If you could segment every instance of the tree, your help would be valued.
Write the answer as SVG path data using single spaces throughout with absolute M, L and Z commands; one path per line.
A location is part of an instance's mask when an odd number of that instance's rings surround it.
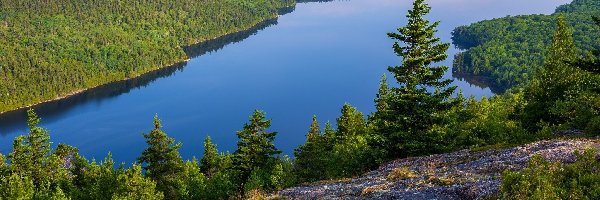
M 31 109 L 27 111 L 28 117 L 28 125 L 30 132 L 26 135 L 17 137 L 13 143 L 13 150 L 9 156 L 12 171 L 31 177 L 35 186 L 39 186 L 46 178 L 48 178 L 52 170 L 47 164 L 49 164 L 49 157 L 51 150 L 49 141 L 50 137 L 48 131 L 38 126 L 40 119 L 34 111 Z
M 576 50 L 573 39 L 573 33 L 571 29 L 568 25 L 563 15 L 559 15 L 556 22 L 557 26 L 549 51 L 547 58 L 542 68 L 537 71 L 532 80 L 525 90 L 525 97 L 527 104 L 524 109 L 524 123 L 529 131 L 537 131 L 541 125 L 547 123 L 551 125 L 560 124 L 563 120 L 556 114 L 551 112 L 551 108 L 553 108 L 558 101 L 564 100 L 575 93 L 582 88 L 582 82 L 584 78 L 579 70 L 568 65 L 569 62 L 573 62 L 576 57 Z
M 155 190 L 156 184 L 151 180 L 147 178 L 143 177 L 140 165 L 134 165 L 129 169 L 124 172 L 119 174 L 117 178 L 119 185 L 116 189 L 117 190 L 111 199 L 118 200 L 129 200 L 133 199 L 138 200 L 158 200 L 163 199 L 163 194 L 160 192 Z
M 384 73 L 381 78 L 377 96 L 376 95 L 375 104 L 376 110 L 380 112 L 384 112 L 389 109 L 388 100 L 389 93 L 390 91 L 389 86 L 387 82 L 387 77 Z
M 377 127 L 376 133 L 383 135 L 383 145 L 377 148 L 384 148 L 389 157 L 402 157 L 440 152 L 438 150 L 429 146 L 440 140 L 439 135 L 430 132 L 430 128 L 443 122 L 443 113 L 448 111 L 459 102 L 449 100 L 456 87 L 448 87 L 452 80 L 448 79 L 443 79 L 444 73 L 448 70 L 448 66 L 431 66 L 437 62 L 444 61 L 447 57 L 446 52 L 450 44 L 441 42 L 439 38 L 434 36 L 440 21 L 431 23 L 423 17 L 430 12 L 431 7 L 422 0 L 415 0 L 412 9 L 407 12 L 408 23 L 405 27 L 399 28 L 398 32 L 388 33 L 389 37 L 398 41 L 394 43 L 393 48 L 396 54 L 402 58 L 402 65 L 388 68 L 400 86 L 391 88 L 387 100 L 388 110 L 379 111 L 375 115 L 386 121 L 388 125 Z
M 294 168 L 295 174 L 300 182 L 311 182 L 319 180 L 326 177 L 322 172 L 326 170 L 327 162 L 327 155 L 325 150 L 326 146 L 324 142 L 324 136 L 322 136 L 318 121 L 315 115 L 313 118 L 307 135 L 306 136 L 306 142 L 295 149 L 294 154 L 296 160 L 294 164 Z
M 589 58 L 582 58 L 578 59 L 574 62 L 571 63 L 571 65 L 579 68 L 586 71 L 596 74 L 600 74 L 600 49 L 596 49 L 592 51 L 588 57 Z M 594 16 L 593 17 L 592 16 L 593 20 L 599 27 L 600 25 L 600 17 Z
M 219 157 L 217 148 L 216 144 L 212 143 L 210 136 L 207 136 L 204 143 L 204 154 L 200 162 L 200 171 L 210 178 L 213 174 L 215 174 L 218 169 L 219 171 Z
M 161 123 L 157 115 L 154 118 L 154 129 L 147 134 L 143 134 L 148 146 L 142 153 L 138 160 L 139 163 L 144 164 L 144 168 L 146 171 L 146 176 L 152 180 L 156 181 L 156 186 L 158 190 L 164 192 L 165 198 L 172 199 L 176 199 L 178 194 L 178 185 L 181 180 L 178 180 L 178 176 L 183 170 L 183 162 L 179 154 L 178 150 L 181 146 L 181 143 L 175 143 L 174 139 L 167 136 L 168 135 L 161 130 Z
M 266 120 L 264 112 L 256 110 L 250 118 L 249 123 L 247 123 L 243 126 L 243 130 L 236 132 L 239 140 L 237 144 L 238 148 L 234 153 L 234 166 L 238 171 L 240 191 L 243 197 L 244 189 L 244 185 L 249 179 L 252 174 L 258 174 L 254 171 L 271 171 L 269 164 L 275 160 L 274 156 L 281 153 L 275 146 L 273 143 L 277 132 L 269 132 L 265 130 L 271 126 L 271 120 Z M 262 181 L 266 182 L 267 180 Z
M 341 110 L 341 116 L 337 120 L 337 139 L 341 141 L 346 140 L 353 137 L 353 136 L 366 134 L 367 130 L 366 126 L 366 122 L 363 114 L 354 107 L 346 103 Z

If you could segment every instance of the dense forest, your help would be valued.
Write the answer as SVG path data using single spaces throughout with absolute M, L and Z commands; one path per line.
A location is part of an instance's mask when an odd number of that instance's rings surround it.
M 575 44 L 578 54 L 584 54 L 588 51 L 600 46 L 600 33 L 594 28 L 594 24 L 590 16 L 600 15 L 600 0 L 575 0 L 571 3 L 558 7 L 553 15 L 538 15 L 512 16 L 479 22 L 466 26 L 457 27 L 452 34 L 453 43 L 459 48 L 467 50 L 456 55 L 453 68 L 454 73 L 462 73 L 485 76 L 489 77 L 489 84 L 496 88 L 501 92 L 511 87 L 525 82 L 531 79 L 534 72 L 542 66 L 548 54 L 546 47 L 552 40 L 551 36 L 556 27 L 554 20 L 559 15 L 564 15 L 574 31 Z
M 426 20 L 431 8 L 422 0 L 415 0 L 407 15 L 408 24 L 386 35 L 394 40 L 393 49 L 403 62 L 387 69 L 393 77 L 392 84 L 383 76 L 374 102 L 377 110 L 367 116 L 349 104 L 343 105 L 335 124 L 321 124 L 315 115 L 307 132 L 306 142 L 295 150 L 293 159 L 283 155 L 273 143 L 278 133 L 270 130 L 271 122 L 262 111 L 255 111 L 237 133 L 237 149 L 232 153 L 220 151 L 208 136 L 204 143 L 204 155 L 199 159 L 183 161 L 177 150 L 183 145 L 162 131 L 162 124 L 157 116 L 149 127 L 150 131 L 144 136 L 147 146 L 132 167 L 116 166 L 110 154 L 102 161 L 87 160 L 73 147 L 63 144 L 52 148 L 48 131 L 38 126 L 40 120 L 33 110 L 28 111 L 29 133 L 14 139 L 13 150 L 6 157 L 0 154 L 0 199 L 241 199 L 248 198 L 261 199 L 264 194 L 290 186 L 319 180 L 349 177 L 363 173 L 385 162 L 399 158 L 448 152 L 463 149 L 479 149 L 512 146 L 537 140 L 557 137 L 556 131 L 576 129 L 596 138 L 600 133 L 600 47 L 583 56 L 577 50 L 572 26 L 568 23 L 570 15 L 557 15 L 553 20 L 555 30 L 550 33 L 551 42 L 544 48 L 547 53 L 540 68 L 533 73 L 530 81 L 501 95 L 477 100 L 473 97 L 464 97 L 443 75 L 449 67 L 435 64 L 446 59 L 450 44 L 441 42 L 435 33 L 439 23 Z M 600 199 L 600 164 L 597 151 L 589 150 L 578 155 L 576 162 L 570 164 L 550 163 L 539 156 L 532 157 L 528 168 L 522 171 L 507 171 L 502 176 L 503 184 L 497 197 L 507 199 Z M 600 19 L 588 16 L 598 24 L 592 28 L 600 31 Z
M 0 112 L 7 111 L 45 101 L 111 82 L 138 76 L 144 73 L 187 60 L 183 47 L 247 29 L 263 21 L 277 17 L 279 9 L 295 6 L 294 0 L 216 0 L 200 1 L 186 0 L 182 1 L 160 0 L 129 1 L 109 0 L 81 1 L 77 0 L 39 1 L 34 0 L 16 1 L 1 0 L 0 5 L 0 91 Z

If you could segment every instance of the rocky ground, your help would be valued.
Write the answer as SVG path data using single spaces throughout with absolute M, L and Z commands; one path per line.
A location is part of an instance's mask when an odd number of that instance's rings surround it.
M 562 140 L 542 141 L 508 149 L 479 151 L 464 150 L 452 153 L 402 159 L 382 165 L 378 170 L 372 171 L 356 178 L 334 181 L 325 181 L 308 185 L 286 189 L 273 195 L 273 199 L 480 199 L 488 197 L 497 193 L 500 185 L 500 175 L 505 170 L 519 170 L 525 168 L 530 157 L 535 154 L 539 154 L 551 161 L 559 161 L 565 163 L 573 162 L 575 158 L 574 151 L 592 148 L 600 149 L 600 139 L 573 139 L 571 140 Z

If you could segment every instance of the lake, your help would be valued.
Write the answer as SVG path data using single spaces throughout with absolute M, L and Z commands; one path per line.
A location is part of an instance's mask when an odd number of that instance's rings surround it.
M 255 109 L 265 110 L 268 118 L 273 118 L 271 130 L 279 132 L 275 143 L 285 154 L 292 155 L 295 148 L 304 141 L 313 115 L 317 115 L 323 126 L 326 121 L 335 121 L 344 102 L 352 104 L 366 115 L 374 111 L 374 99 L 381 75 L 385 73 L 388 66 L 397 65 L 402 61 L 394 53 L 391 48 L 394 41 L 387 38 L 386 33 L 406 24 L 405 16 L 411 2 L 404 0 L 352 0 L 316 3 L 299 3 L 295 9 L 283 10 L 279 19 L 266 21 L 247 31 L 226 36 L 213 41 L 186 48 L 191 60 L 180 65 L 162 69 L 132 80 L 109 84 L 69 98 L 33 107 L 42 118 L 41 126 L 49 130 L 53 144 L 65 143 L 79 148 L 81 153 L 89 159 L 102 159 L 111 151 L 115 161 L 130 164 L 138 157 L 146 146 L 142 134 L 151 131 L 153 116 L 157 113 L 162 120 L 165 132 L 184 144 L 180 151 L 185 159 L 202 156 L 204 138 L 210 135 L 220 150 L 233 152 L 236 148 L 236 131 L 240 130 Z M 569 2 L 565 0 L 550 1 L 544 0 L 431 0 L 433 11 L 427 18 L 442 21 L 438 34 L 445 42 L 450 42 L 450 34 L 454 27 L 496 17 L 521 14 L 552 13 L 557 6 Z M 24 109 L 0 115 L 0 153 L 7 154 L 11 151 L 14 137 L 27 132 Z M 455 79 L 455 83 L 467 95 L 479 98 L 493 95 L 490 89 L 481 87 L 461 79 Z M 459 51 L 451 48 L 449 59 L 442 64 L 450 66 L 454 54 Z M 445 77 L 453 78 L 449 70 Z

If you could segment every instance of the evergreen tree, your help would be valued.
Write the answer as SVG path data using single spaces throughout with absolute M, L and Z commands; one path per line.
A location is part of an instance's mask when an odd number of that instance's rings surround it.
M 388 110 L 379 111 L 375 114 L 390 124 L 376 128 L 385 140 L 378 148 L 386 150 L 388 155 L 392 157 L 400 157 L 438 152 L 438 150 L 429 146 L 441 138 L 429 131 L 434 125 L 443 123 L 443 114 L 458 103 L 449 99 L 457 87 L 448 87 L 452 80 L 442 78 L 444 73 L 448 70 L 448 66 L 431 66 L 437 62 L 444 61 L 447 57 L 446 52 L 450 44 L 441 42 L 435 35 L 439 22 L 431 23 L 423 17 L 430 12 L 431 7 L 422 0 L 415 0 L 412 9 L 407 12 L 408 23 L 405 27 L 399 28 L 397 33 L 387 33 L 390 38 L 398 40 L 393 46 L 395 53 L 402 58 L 402 65 L 388 68 L 400 86 L 396 88 L 391 88 L 387 100 Z
M 389 93 L 390 91 L 389 86 L 387 82 L 387 77 L 384 73 L 381 78 L 380 84 L 377 96 L 376 95 L 375 104 L 376 110 L 379 112 L 384 112 L 389 109 L 388 100 Z
M 0 177 L 2 177 L 6 175 L 6 173 L 5 175 L 7 169 L 6 168 L 5 158 L 3 154 L 0 153 Z
M 587 58 L 582 58 L 578 59 L 574 62 L 571 63 L 571 65 L 579 68 L 586 71 L 596 74 L 600 74 L 600 48 L 598 49 L 593 50 Z M 594 16 L 593 15 L 593 20 L 600 28 L 600 17 Z
M 146 171 L 146 176 L 152 180 L 156 181 L 156 186 L 159 191 L 162 191 L 166 199 L 177 199 L 179 185 L 181 180 L 178 180 L 178 176 L 183 170 L 183 162 L 179 154 L 178 150 L 181 146 L 181 143 L 175 143 L 174 139 L 167 136 L 168 135 L 161 130 L 161 123 L 157 115 L 154 118 L 154 129 L 149 133 L 144 135 L 144 137 L 148 146 L 142 153 L 138 160 L 139 163 L 144 164 L 144 168 Z
M 204 154 L 200 162 L 200 172 L 204 173 L 209 178 L 219 170 L 219 157 L 217 148 L 216 144 L 212 143 L 210 136 L 207 136 L 204 143 Z
M 555 106 L 556 102 L 566 99 L 570 95 L 575 95 L 582 87 L 584 77 L 579 70 L 568 65 L 569 62 L 573 62 L 576 57 L 576 50 L 573 39 L 573 33 L 571 29 L 568 25 L 563 15 L 557 16 L 557 27 L 549 51 L 547 58 L 542 68 L 537 71 L 532 80 L 525 90 L 525 98 L 528 103 L 524 109 L 524 123 L 530 131 L 535 131 L 539 129 L 542 124 L 548 123 L 552 125 L 558 124 L 562 121 L 559 116 L 551 112 L 551 108 Z
M 266 120 L 264 112 L 256 110 L 250 118 L 249 123 L 245 124 L 242 131 L 238 131 L 237 134 L 239 140 L 237 144 L 238 148 L 234 153 L 233 164 L 238 171 L 240 191 L 243 197 L 244 191 L 244 185 L 249 179 L 253 172 L 258 173 L 258 171 L 271 171 L 269 164 L 273 163 L 274 159 L 274 156 L 281 153 L 275 146 L 273 143 L 277 132 L 271 132 L 265 131 L 271 126 L 271 120 Z
M 345 104 L 341 110 L 341 116 L 337 120 L 337 129 L 336 136 L 337 142 L 341 142 L 350 138 L 357 135 L 362 135 L 366 134 L 367 129 L 366 128 L 366 122 L 364 118 L 364 115 L 360 112 L 354 107 L 349 104 Z
M 306 136 L 306 142 L 298 147 L 294 152 L 294 155 L 296 159 L 294 168 L 296 176 L 298 177 L 298 181 L 303 182 L 311 182 L 319 180 L 325 178 L 322 172 L 325 171 L 327 154 L 324 150 L 326 144 L 324 142 L 318 122 L 316 116 L 313 116 L 312 122 L 310 126 L 308 134 Z
M 35 186 L 39 186 L 45 179 L 49 177 L 53 167 L 46 166 L 49 164 L 49 157 L 51 150 L 49 141 L 50 137 L 48 131 L 38 126 L 40 119 L 34 111 L 30 109 L 27 113 L 28 115 L 28 125 L 30 132 L 26 135 L 17 137 L 13 143 L 13 151 L 9 156 L 12 171 L 31 177 Z
M 309 131 L 306 137 L 307 137 L 307 142 L 318 142 L 321 136 L 321 132 L 318 121 L 316 115 L 314 115 L 310 126 Z
M 117 200 L 133 200 L 131 199 L 140 200 L 158 200 L 163 199 L 163 194 L 155 190 L 156 184 L 151 180 L 143 176 L 139 165 L 134 165 L 129 169 L 124 172 L 119 174 L 117 180 L 120 185 L 116 188 L 117 192 L 112 196 L 112 199 Z

